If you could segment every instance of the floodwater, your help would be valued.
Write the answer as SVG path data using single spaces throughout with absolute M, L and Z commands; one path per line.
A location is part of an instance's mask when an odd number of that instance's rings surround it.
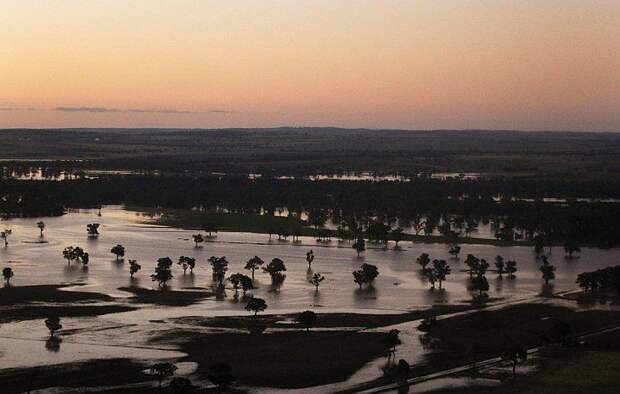
M 268 234 L 222 233 L 195 249 L 190 231 L 144 224 L 151 219 L 142 213 L 113 206 L 103 208 L 99 217 L 96 210 L 72 211 L 61 217 L 45 218 L 46 227 L 42 244 L 36 224 L 41 218 L 1 220 L 0 227 L 12 229 L 8 248 L 0 247 L 0 268 L 8 266 L 14 270 L 13 286 L 44 284 L 83 284 L 75 290 L 99 292 L 122 298 L 132 295 L 117 288 L 130 285 L 156 289 L 158 285 L 149 279 L 158 258 L 168 256 L 175 260 L 181 255 L 197 257 L 197 265 L 193 275 L 185 274 L 179 266 L 173 266 L 172 289 L 203 287 L 209 289 L 211 285 L 211 271 L 207 259 L 211 256 L 225 256 L 230 264 L 228 273 L 250 273 L 243 269 L 246 261 L 256 254 L 267 262 L 276 257 L 283 259 L 287 267 L 285 283 L 279 291 L 272 290 L 267 274 L 257 271 L 255 295 L 265 299 L 268 305 L 267 313 L 299 312 L 308 309 L 318 312 L 395 313 L 424 308 L 437 304 L 457 304 L 471 300 L 463 261 L 466 254 L 471 253 L 492 262 L 497 254 L 518 261 L 516 279 L 500 278 L 491 271 L 488 275 L 490 285 L 489 296 L 505 302 L 535 297 L 544 289 L 532 247 L 498 247 L 487 245 L 462 245 L 461 260 L 450 258 L 447 245 L 401 242 L 401 250 L 395 250 L 392 242 L 386 251 L 377 244 L 367 244 L 368 250 L 359 259 L 349 244 L 336 241 L 323 245 L 305 236 L 300 243 L 269 241 Z M 180 307 L 141 305 L 139 310 L 86 318 L 62 318 L 63 330 L 72 330 L 55 351 L 45 347 L 48 333 L 42 320 L 5 324 L 0 327 L 0 369 L 59 363 L 80 360 L 129 356 L 145 359 L 167 359 L 180 356 L 173 348 L 152 348 L 147 340 L 173 325 L 164 319 L 183 316 L 247 315 L 243 303 L 236 299 L 229 288 L 224 299 L 210 298 L 190 306 Z M 577 273 L 615 265 L 620 261 L 620 250 L 583 249 L 578 258 L 567 259 L 559 247 L 549 253 L 549 261 L 558 268 L 552 290 L 556 292 L 574 289 Z M 453 271 L 441 290 L 431 290 L 420 274 L 415 259 L 422 253 L 429 253 L 432 258 L 447 259 Z M 417 340 L 418 333 L 413 324 L 398 327 L 404 333 L 398 356 L 414 363 L 424 351 Z M 358 289 L 351 273 L 363 263 L 377 264 L 380 274 L 372 288 Z M 69 266 L 63 258 L 62 250 L 70 245 L 83 247 L 90 255 L 90 265 L 85 272 L 76 262 Z M 117 243 L 126 247 L 126 259 L 136 259 L 143 267 L 130 282 L 128 262 L 116 262 L 110 250 Z M 316 256 L 311 269 L 326 276 L 318 292 L 306 281 L 309 274 L 305 256 L 311 248 Z M 347 383 L 355 384 L 374 378 L 380 373 L 377 360 L 359 371 Z M 101 223 L 99 239 L 87 239 L 86 223 Z

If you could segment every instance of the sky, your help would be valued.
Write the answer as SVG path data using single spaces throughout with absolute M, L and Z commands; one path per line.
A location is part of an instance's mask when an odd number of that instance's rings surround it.
M 496 129 L 600 131 L 620 131 L 620 0 L 440 0 L 419 1 L 377 0 L 219 0 L 1 0 L 0 5 L 0 128 L 95 127 L 172 127 L 195 128 L 313 126 L 419 129 Z

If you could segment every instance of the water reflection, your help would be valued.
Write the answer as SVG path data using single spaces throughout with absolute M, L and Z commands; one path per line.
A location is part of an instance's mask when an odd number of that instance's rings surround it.
M 54 335 L 52 335 L 47 339 L 45 343 L 45 347 L 48 351 L 56 353 L 59 352 L 62 339 Z
M 539 294 L 540 296 L 545 297 L 552 297 L 554 294 L 555 285 L 553 283 L 550 283 L 546 284 L 542 284 L 540 293 Z
M 181 276 L 179 276 L 179 281 L 182 287 L 194 287 L 195 283 L 195 277 L 194 273 L 190 273 L 188 274 L 184 274 Z

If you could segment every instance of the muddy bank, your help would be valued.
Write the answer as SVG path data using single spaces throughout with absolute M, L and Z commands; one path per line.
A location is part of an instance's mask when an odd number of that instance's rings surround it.
M 388 352 L 388 346 L 385 341 L 386 334 L 382 333 L 339 331 L 322 332 L 321 331 L 293 331 L 268 333 L 257 335 L 246 333 L 221 333 L 207 334 L 189 331 L 179 331 L 171 332 L 155 339 L 153 343 L 177 344 L 188 356 L 180 360 L 199 363 L 196 375 L 203 379 L 207 378 L 210 365 L 217 363 L 228 363 L 232 368 L 232 373 L 240 385 L 296 389 L 327 384 L 345 380 L 370 361 Z
M 428 309 L 399 314 L 366 314 L 344 313 L 316 313 L 317 318 L 313 324 L 313 328 L 372 328 L 383 327 L 428 317 L 468 310 L 473 308 L 466 305 L 447 305 L 443 306 L 435 306 Z M 301 328 L 296 320 L 299 314 L 277 314 L 279 315 L 239 316 L 203 317 L 192 316 L 173 319 L 176 323 L 215 328 L 245 329 L 257 322 L 272 328 Z
M 134 296 L 130 298 L 130 301 L 142 304 L 151 304 L 173 306 L 187 306 L 204 299 L 213 296 L 213 292 L 203 291 L 189 291 L 171 290 L 163 288 L 159 290 L 155 290 L 136 287 L 120 287 L 119 290 L 134 294 Z
M 67 387 L 74 388 L 101 387 L 153 381 L 152 377 L 140 372 L 150 366 L 150 364 L 137 362 L 125 359 L 113 359 L 109 360 L 95 360 L 82 363 L 76 363 L 21 369 L 9 369 L 0 371 L 1 393 L 6 394 L 23 393 L 33 390 L 54 387 Z M 124 392 L 131 392 L 131 390 L 125 390 Z
M 113 298 L 105 294 L 91 292 L 73 291 L 62 290 L 63 288 L 76 285 L 70 284 L 65 285 L 44 285 L 22 286 L 12 286 L 0 288 L 0 305 L 12 305 L 24 303 L 38 302 L 61 303 L 91 301 L 112 301 Z
M 35 286 L 5 287 L 0 289 L 0 323 L 47 318 L 48 316 L 73 317 L 97 316 L 106 314 L 130 311 L 137 309 L 129 306 L 111 303 L 114 299 L 106 294 L 90 292 L 66 291 L 60 290 L 70 285 L 39 285 Z
M 2 309 L 0 313 L 0 323 L 7 323 L 17 321 L 40 319 L 44 319 L 50 316 L 67 317 L 91 317 L 114 313 L 131 311 L 137 309 L 129 306 L 112 304 L 114 305 L 76 305 L 54 306 L 40 306 L 30 305 L 12 308 Z

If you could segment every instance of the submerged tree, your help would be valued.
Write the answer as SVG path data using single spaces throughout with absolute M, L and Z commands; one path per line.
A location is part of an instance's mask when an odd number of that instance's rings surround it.
M 196 234 L 192 235 L 194 243 L 195 243 L 195 247 L 198 248 L 200 243 L 204 242 L 204 237 L 200 234 Z
M 245 305 L 245 310 L 249 311 L 254 312 L 254 316 L 257 316 L 257 313 L 263 311 L 267 309 L 267 304 L 264 299 L 255 297 L 252 297 L 248 302 L 246 306 Z
M 316 292 L 318 292 L 319 287 L 321 283 L 321 282 L 325 280 L 325 277 L 319 273 L 314 273 L 313 276 L 307 281 L 316 287 L 315 288 Z
M 133 278 L 134 274 L 138 272 L 141 268 L 141 265 L 136 262 L 138 261 L 134 259 L 130 259 L 129 261 L 129 265 L 130 277 Z
M 441 260 L 435 259 L 433 262 L 433 266 L 432 270 L 434 274 L 435 278 L 439 283 L 439 288 L 442 289 L 442 282 L 446 280 L 447 275 L 451 274 L 451 269 L 445 260 Z
M 369 285 L 373 283 L 376 278 L 379 274 L 378 268 L 374 265 L 364 263 L 359 270 L 353 272 L 354 282 L 358 284 L 360 288 L 365 284 Z
M 195 268 L 196 260 L 195 258 L 186 256 L 180 256 L 178 261 L 177 264 L 181 266 L 185 275 L 188 268 L 190 269 L 190 273 L 193 273 L 193 269 Z
M 283 261 L 279 258 L 275 258 L 265 267 L 262 269 L 271 276 L 272 284 L 276 285 L 281 284 L 285 277 L 285 275 L 281 272 L 288 271 Z
M 238 288 L 242 288 L 244 295 L 246 291 L 254 288 L 252 282 L 251 278 L 246 275 L 240 273 L 236 273 L 231 275 L 227 280 L 232 284 L 236 294 L 238 294 Z
M 90 238 L 97 238 L 99 235 L 100 234 L 98 230 L 100 226 L 100 224 L 98 223 L 89 223 L 91 224 L 87 224 L 87 233 Z
M 361 253 L 366 250 L 366 244 L 364 239 L 360 237 L 359 236 L 352 246 L 356 251 L 357 253 L 357 257 L 360 257 L 360 253 Z
M 12 230 L 10 229 L 5 229 L 4 231 L 0 232 L 0 239 L 2 239 L 4 241 L 5 247 L 8 247 L 8 241 L 9 237 L 12 233 Z
M 515 260 L 510 260 L 506 261 L 506 273 L 508 273 L 510 279 L 515 277 L 515 272 L 517 272 L 517 268 L 516 266 L 517 264 Z
M 457 245 L 459 244 L 455 244 L 451 246 L 449 250 L 449 254 L 453 256 L 453 258 L 458 258 L 459 255 L 461 251 L 461 246 Z
M 313 262 L 315 257 L 313 251 L 314 250 L 310 250 L 310 251 L 306 253 L 306 260 L 308 264 L 308 269 L 312 268 L 311 267 L 312 262 Z
M 45 229 L 46 226 L 44 222 L 42 221 L 40 221 L 36 224 L 40 231 L 40 235 L 41 239 L 43 237 L 43 233 Z
M 257 256 L 252 257 L 254 258 L 249 259 L 246 263 L 245 268 L 246 270 L 250 270 L 252 274 L 251 273 L 252 280 L 254 280 L 255 274 L 255 270 L 259 269 L 264 263 L 264 261 L 260 258 Z
M 212 256 L 207 260 L 210 262 L 212 269 L 212 277 L 215 284 L 222 287 L 229 264 L 225 256 L 220 257 Z
M 542 256 L 542 261 L 543 263 L 539 269 L 541 271 L 543 280 L 545 281 L 545 285 L 548 285 L 550 280 L 556 279 L 555 278 L 555 266 L 551 265 L 548 260 L 546 256 Z
M 495 262 L 494 262 L 496 269 L 497 272 L 500 277 L 502 277 L 504 273 L 507 273 L 507 269 L 506 264 L 503 257 L 499 255 L 498 254 L 495 258 Z
M 116 256 L 116 260 L 118 261 L 123 257 L 125 256 L 125 247 L 119 244 L 118 244 L 111 248 L 110 252 Z
M 416 259 L 416 263 L 421 266 L 422 270 L 422 271 L 426 271 L 428 265 L 429 265 L 431 261 L 428 253 L 423 253 Z
M 173 278 L 171 271 L 171 267 L 173 263 L 169 257 L 165 257 L 163 258 L 159 258 L 157 264 L 155 268 L 155 273 L 151 275 L 152 281 L 157 281 L 159 286 L 160 287 L 165 286 L 167 282 Z
M 13 271 L 11 267 L 5 267 L 2 271 L 2 275 L 5 281 L 7 286 L 11 285 L 10 284 L 10 280 L 14 275 Z

